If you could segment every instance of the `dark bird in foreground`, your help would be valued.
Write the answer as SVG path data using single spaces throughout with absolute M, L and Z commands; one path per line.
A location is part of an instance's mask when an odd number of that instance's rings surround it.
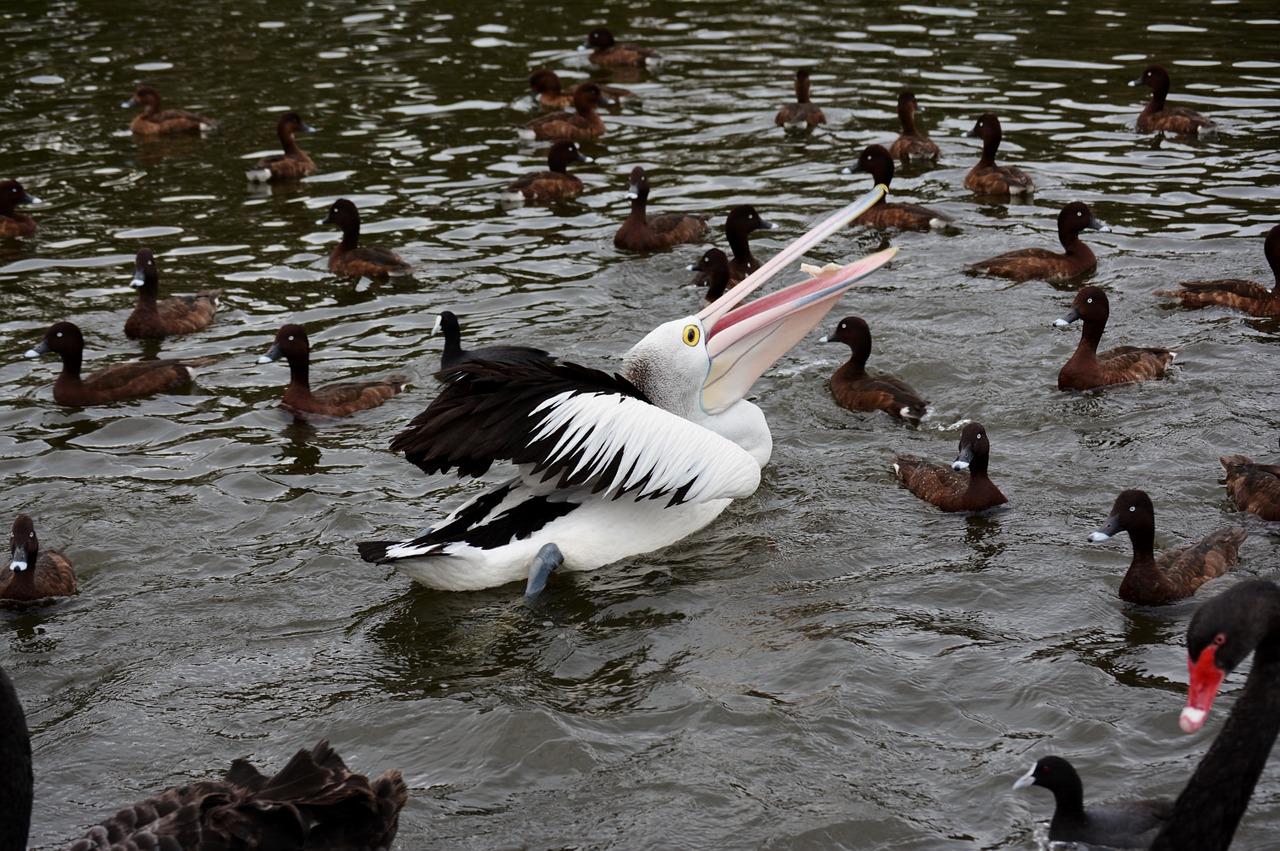
M 1019 789 L 1034 785 L 1048 789 L 1054 795 L 1055 807 L 1048 832 L 1049 842 L 1073 842 L 1112 848 L 1147 848 L 1173 813 L 1174 799 L 1168 798 L 1111 802 L 1085 806 L 1082 781 L 1072 764 L 1060 756 L 1047 756 L 1038 760 L 1031 769 L 1014 783 L 1013 788 Z
M 1186 637 L 1190 675 L 1187 703 L 1179 721 L 1183 732 L 1194 733 L 1203 726 L 1223 679 L 1253 653 L 1254 659 L 1247 679 L 1224 725 L 1175 802 L 1173 815 L 1152 844 L 1153 851 L 1227 851 L 1280 730 L 1280 587 L 1265 581 L 1248 579 L 1201 603 L 1191 620 Z
M 1253 652 L 1254 660 L 1247 681 L 1224 725 L 1176 799 L 1124 802 L 1084 807 L 1079 778 L 1064 759 L 1047 756 L 1015 783 L 1015 789 L 1034 784 L 1053 790 L 1057 804 L 1049 832 L 1049 840 L 1083 842 L 1090 847 L 1149 848 L 1153 851 L 1227 851 L 1280 731 L 1280 588 L 1269 582 L 1247 579 L 1200 604 L 1185 634 L 1190 677 L 1186 707 L 1181 711 L 1180 726 L 1186 734 L 1201 729 L 1224 679 Z
M 72 851 L 267 851 L 385 851 L 391 847 L 408 793 L 400 771 L 392 769 L 372 780 L 350 771 L 325 740 L 309 750 L 301 749 L 276 775 L 264 776 L 246 760 L 235 759 L 223 780 L 195 781 L 163 792 L 115 813 L 68 847 Z M 30 829 L 34 773 L 30 740 L 22 707 L 8 674 L 0 667 L 0 780 L 0 850 L 17 851 L 25 850 Z

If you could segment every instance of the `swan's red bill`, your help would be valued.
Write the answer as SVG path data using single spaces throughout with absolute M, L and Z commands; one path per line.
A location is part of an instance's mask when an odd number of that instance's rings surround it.
M 1180 719 L 1180 728 L 1187 733 L 1192 733 L 1200 729 L 1207 717 L 1213 701 L 1226 673 L 1215 664 L 1216 651 L 1222 642 L 1214 641 L 1206 646 L 1201 652 L 1198 659 L 1188 658 L 1189 671 L 1190 677 L 1187 706 L 1183 709 Z

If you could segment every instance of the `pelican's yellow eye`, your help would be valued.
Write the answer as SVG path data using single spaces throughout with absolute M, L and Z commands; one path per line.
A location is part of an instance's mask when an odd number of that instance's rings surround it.
M 695 324 L 691 324 L 685 327 L 683 334 L 683 339 L 686 344 L 691 347 L 698 345 L 700 341 L 701 334 L 701 330 L 699 326 Z

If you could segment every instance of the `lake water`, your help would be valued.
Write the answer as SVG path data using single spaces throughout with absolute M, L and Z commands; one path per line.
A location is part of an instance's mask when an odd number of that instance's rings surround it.
M 1277 322 L 1176 309 L 1150 293 L 1183 280 L 1231 276 L 1270 281 L 1261 246 L 1280 197 L 1280 12 L 1265 2 L 852 4 L 342 3 L 2 3 L 8 53 L 1 90 L 0 171 L 38 196 L 36 237 L 0 241 L 0 459 L 7 517 L 32 513 L 44 545 L 65 548 L 80 571 L 81 595 L 46 611 L 0 617 L 0 658 L 22 694 L 33 732 L 37 783 L 32 846 L 57 848 L 120 805 L 248 757 L 268 770 L 325 736 L 357 771 L 401 767 L 411 787 L 398 848 L 1033 848 L 1052 807 L 1047 792 L 1009 788 L 1039 755 L 1063 753 L 1083 771 L 1089 799 L 1177 794 L 1215 734 L 1245 676 L 1235 673 L 1202 734 L 1177 731 L 1187 681 L 1182 638 L 1194 601 L 1153 610 L 1123 605 L 1115 592 L 1131 553 L 1126 539 L 1086 544 L 1123 487 L 1153 494 L 1158 548 L 1186 542 L 1228 522 L 1250 528 L 1236 575 L 1273 577 L 1279 541 L 1267 524 L 1232 511 L 1217 456 L 1278 457 Z M 434 593 L 356 557 L 355 541 L 412 535 L 483 484 L 421 474 L 386 445 L 432 398 L 441 341 L 428 333 L 440 309 L 459 313 L 468 345 L 522 341 L 604 368 L 657 323 L 695 311 L 701 294 L 685 286 L 700 244 L 642 257 L 612 249 L 632 166 L 649 171 L 653 211 L 709 211 L 720 245 L 725 212 L 747 202 L 780 226 L 752 241 L 765 258 L 867 187 L 866 175 L 841 175 L 866 144 L 896 137 L 895 96 L 906 87 L 927 107 L 919 122 L 943 149 L 937 168 L 900 171 L 892 190 L 956 217 L 947 233 L 892 235 L 849 229 L 814 252 L 815 259 L 848 261 L 892 242 L 902 250 L 893 264 L 844 297 L 827 320 L 755 385 L 773 430 L 776 449 L 760 490 L 680 545 L 587 574 L 556 576 L 539 606 L 525 606 L 515 585 L 478 593 Z M 1054 383 L 1080 332 L 1054 329 L 1076 289 L 968 275 L 964 265 L 1018 246 L 1056 247 L 1056 210 L 1082 199 L 1113 231 L 1087 234 L 1113 309 L 1104 344 L 1168 345 L 1180 353 L 1170 379 L 1093 395 L 1061 394 Z M 589 187 L 576 203 L 504 207 L 497 192 L 546 156 L 516 140 L 531 71 L 617 82 L 645 95 L 643 107 L 606 114 L 607 132 L 575 169 Z M 50 323 L 66 318 L 86 330 L 88 365 L 155 356 L 217 356 L 190 392 L 88 410 L 53 404 L 54 359 L 23 359 Z M 310 329 L 316 382 L 411 369 L 416 385 L 381 408 L 333 423 L 296 423 L 276 408 L 287 370 L 255 361 L 288 320 Z M 945 516 L 896 486 L 889 463 L 901 451 L 951 461 L 964 419 L 989 427 L 993 475 L 1011 505 L 993 516 Z M 846 350 L 816 343 L 846 314 L 866 317 L 876 338 L 871 367 L 900 374 L 932 401 L 934 415 L 919 429 L 837 408 L 825 384 Z M 207 331 L 155 345 L 125 339 L 133 255 L 142 244 L 157 252 L 163 294 L 222 287 L 225 304 Z M 337 233 L 315 222 L 336 196 L 360 206 L 364 242 L 392 247 L 418 266 L 414 276 L 377 283 L 330 276 L 323 260 Z M 989 109 L 1005 124 L 1000 161 L 1023 166 L 1039 185 L 1031 202 L 995 204 L 961 188 L 980 145 L 964 133 Z M 1172 100 L 1214 116 L 1222 133 L 1203 143 L 1134 133 L 1148 90 L 1126 85 L 1155 60 L 1172 69 Z M 122 103 L 141 82 L 222 123 L 219 136 L 155 142 L 132 137 Z M 301 139 L 321 173 L 296 186 L 250 189 L 242 167 L 275 148 L 275 115 L 291 107 L 319 130 Z M 591 70 L 574 46 L 598 24 L 667 55 L 661 74 Z M 1280 764 L 1265 772 L 1235 846 L 1269 849 L 1280 835 Z M 772 122 L 803 66 L 830 122 L 807 139 L 787 138 Z

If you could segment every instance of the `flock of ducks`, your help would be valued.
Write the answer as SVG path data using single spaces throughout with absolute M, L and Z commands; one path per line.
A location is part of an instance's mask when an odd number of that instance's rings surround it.
M 1054 755 L 1040 759 L 1016 785 L 1043 785 L 1057 801 L 1049 839 L 1131 847 L 1226 847 L 1280 724 L 1280 712 L 1263 720 L 1257 707 L 1272 665 L 1280 663 L 1280 590 L 1270 583 L 1246 581 L 1200 607 L 1187 634 L 1195 687 L 1197 665 L 1208 678 L 1208 700 L 1225 674 L 1257 647 L 1258 660 L 1231 718 L 1180 800 L 1084 807 L 1082 781 L 1067 761 Z M 387 848 L 408 793 L 398 770 L 371 780 L 350 771 L 324 741 L 268 779 L 240 760 L 223 779 L 172 790 L 108 820 L 73 848 L 109 848 L 129 831 L 167 848 L 225 848 L 244 836 L 276 834 L 272 848 Z M 1134 555 L 1119 594 L 1134 603 L 1160 604 L 1183 598 L 1231 566 L 1247 533 L 1241 526 L 1217 530 L 1195 544 L 1154 555 L 1154 508 L 1146 492 L 1126 490 L 1091 541 L 1129 533 Z M 565 87 L 554 72 L 543 69 L 529 79 L 534 102 L 551 110 L 518 128 L 521 139 L 551 142 L 547 170 L 524 175 L 505 189 L 508 197 L 547 202 L 578 196 L 585 186 L 567 167 L 589 161 L 576 144 L 607 132 L 598 107 L 637 101 L 636 93 L 589 80 Z M 182 387 L 208 359 L 165 359 L 108 366 L 82 376 L 84 338 L 73 322 L 53 324 L 28 355 L 58 354 L 63 365 L 52 394 L 59 405 L 86 407 Z M 1059 324 L 1083 323 L 1080 345 L 1058 374 L 1059 389 L 1081 391 L 1161 377 L 1175 358 L 1169 349 L 1128 347 L 1097 351 L 1110 309 L 1104 289 L 1084 286 Z M 988 475 L 989 437 L 982 423 L 969 422 L 961 434 L 957 458 L 950 466 L 902 455 L 893 463 L 899 482 L 943 511 L 981 511 L 1008 501 Z M 311 388 L 307 331 L 287 323 L 258 362 L 287 359 L 291 376 L 281 404 L 299 414 L 341 416 L 381 404 L 406 386 L 404 374 Z M 849 345 L 851 356 L 830 378 L 837 405 L 917 422 L 926 416 L 928 401 L 898 377 L 866 372 L 872 337 L 865 319 L 849 315 L 821 341 Z M 1072 281 L 1096 268 L 1096 257 L 1078 236 L 1085 230 L 1108 230 L 1082 202 L 1072 202 L 1057 217 L 1062 254 L 1037 247 L 1013 251 L 973 264 L 976 272 L 1018 280 Z M 123 328 L 128 338 L 155 339 L 198 332 L 214 321 L 220 291 L 159 299 L 155 254 L 144 247 L 137 252 L 134 280 L 139 302 Z M 13 524 L 10 567 L 0 578 L 0 598 L 13 606 L 38 605 L 77 592 L 70 561 L 56 550 L 40 548 L 32 518 L 23 514 Z M 24 847 L 30 812 L 30 749 L 20 705 L 9 678 L 0 669 L 0 751 L 5 765 L 26 765 L 0 783 L 0 820 L 14 841 L 1 847 Z M 709 229 L 707 214 L 648 214 L 649 183 L 643 168 L 635 167 L 628 182 L 632 208 L 613 239 L 619 250 L 649 252 L 703 240 Z M 1261 316 L 1280 316 L 1280 229 L 1278 224 L 1266 237 L 1265 254 L 1277 281 L 1274 288 L 1242 280 L 1198 281 L 1156 293 L 1191 307 L 1220 305 Z M 749 233 L 774 227 L 748 204 L 731 210 L 724 226 L 731 254 L 711 247 L 691 267 L 708 287 L 704 304 L 714 301 L 761 266 L 750 250 Z M 389 249 L 359 245 L 360 217 L 354 203 L 339 198 L 322 220 L 343 232 L 326 263 L 333 274 L 372 277 L 409 273 L 411 266 Z M 902 92 L 896 105 L 903 132 L 891 146 L 868 145 L 853 169 L 888 187 L 896 163 L 935 162 L 941 151 L 915 123 L 921 107 L 912 92 Z M 1008 197 L 1033 193 L 1034 179 L 1018 167 L 996 164 L 1003 129 L 996 114 L 980 115 L 968 135 L 983 140 L 982 156 L 964 178 L 964 188 L 980 196 Z M 1240 509 L 1280 521 L 1280 468 L 1233 455 L 1222 457 L 1229 495 Z M 1132 85 L 1149 86 L 1153 96 L 1136 120 L 1138 131 L 1190 135 L 1214 133 L 1214 122 L 1184 107 L 1168 107 L 1169 73 L 1153 64 Z M 294 137 L 312 129 L 291 110 L 276 121 L 282 153 L 262 159 L 245 172 L 252 182 L 296 181 L 317 171 Z M 183 110 L 164 109 L 157 89 L 142 85 L 124 105 L 143 108 L 129 126 L 138 135 L 209 133 L 217 122 Z M 927 230 L 949 226 L 953 218 L 916 204 L 881 201 L 858 218 L 857 225 L 884 230 Z M 461 347 L 458 317 L 445 311 L 435 328 L 446 336 L 441 368 L 446 372 L 474 359 L 553 361 L 543 350 L 514 346 L 468 352 Z M 590 62 L 605 68 L 624 66 L 657 68 L 662 56 L 644 47 L 617 43 L 607 28 L 589 33 Z M 1257 767 L 1232 812 L 1207 817 L 1211 772 L 1250 760 Z M 795 102 L 779 110 L 774 123 L 790 132 L 808 132 L 827 120 L 811 99 L 810 72 L 801 68 L 794 77 Z M 0 181 L 0 238 L 28 237 L 38 226 L 16 206 L 39 202 L 14 180 Z M 1208 703 L 1184 712 L 1184 727 L 1202 724 Z

